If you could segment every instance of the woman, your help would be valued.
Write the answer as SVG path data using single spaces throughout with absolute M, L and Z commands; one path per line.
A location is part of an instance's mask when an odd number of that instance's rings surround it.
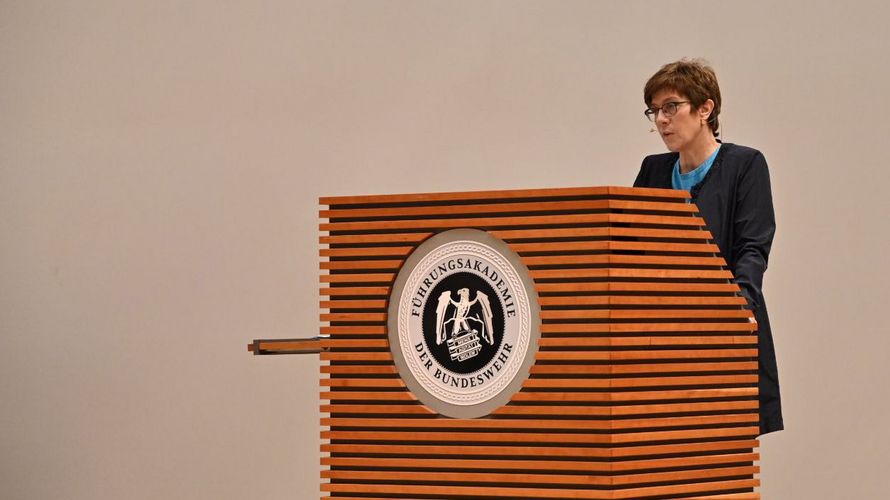
M 719 86 L 713 69 L 700 61 L 682 60 L 665 65 L 649 79 L 644 88 L 645 114 L 654 123 L 670 153 L 646 156 L 633 186 L 681 189 L 689 191 L 731 270 L 758 323 L 760 418 L 760 434 L 783 430 L 783 426 L 776 359 L 767 310 L 761 287 L 775 230 L 775 222 L 767 163 L 761 152 L 748 147 L 721 142 L 717 139 L 721 101 Z

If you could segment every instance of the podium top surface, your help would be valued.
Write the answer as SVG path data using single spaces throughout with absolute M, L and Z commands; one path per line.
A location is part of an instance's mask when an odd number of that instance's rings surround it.
M 523 199 L 577 197 L 608 197 L 612 196 L 653 199 L 658 199 L 664 201 L 683 201 L 691 196 L 687 191 L 651 188 L 636 188 L 617 186 L 600 186 L 598 187 L 577 187 L 477 191 L 455 192 L 394 194 L 320 197 L 319 204 L 331 206 L 338 205 L 354 205 L 384 203 L 454 202 L 477 200 L 504 199 Z

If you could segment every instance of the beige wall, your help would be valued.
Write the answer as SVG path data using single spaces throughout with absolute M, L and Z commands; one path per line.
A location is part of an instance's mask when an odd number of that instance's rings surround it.
M 787 430 L 762 439 L 764 499 L 883 499 L 888 489 L 888 280 L 888 161 L 883 158 L 890 114 L 887 21 L 890 11 L 884 2 L 350 2 L 0 2 L 0 466 L 0 499 L 306 499 L 318 495 L 317 360 L 311 356 L 252 358 L 243 347 L 253 337 L 311 336 L 317 329 L 317 197 L 325 195 L 531 187 L 630 184 L 644 155 L 664 148 L 641 114 L 642 83 L 660 64 L 686 55 L 705 56 L 716 66 L 723 86 L 725 139 L 761 148 L 771 167 L 779 226 L 766 284 L 778 352 Z

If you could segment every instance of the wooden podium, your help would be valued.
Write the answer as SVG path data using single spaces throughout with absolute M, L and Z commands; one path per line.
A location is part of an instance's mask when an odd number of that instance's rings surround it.
M 318 352 L 321 357 L 321 498 L 345 500 L 374 499 L 758 499 L 758 440 L 757 326 L 688 193 L 673 190 L 595 187 L 578 188 L 320 198 L 321 335 L 315 339 L 255 340 L 248 348 L 255 354 Z M 540 310 L 539 336 L 528 373 L 506 403 L 479 418 L 451 418 L 434 411 L 410 390 L 394 360 L 388 328 L 389 298 L 398 273 L 417 247 L 438 233 L 458 228 L 476 228 L 505 243 L 527 269 Z

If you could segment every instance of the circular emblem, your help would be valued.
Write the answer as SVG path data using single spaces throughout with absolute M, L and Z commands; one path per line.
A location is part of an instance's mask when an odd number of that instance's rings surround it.
M 502 241 L 485 232 L 472 229 L 456 229 L 435 235 L 417 248 L 406 261 L 395 282 L 389 303 L 388 328 L 390 348 L 400 375 L 414 395 L 427 406 L 443 415 L 459 418 L 474 418 L 484 416 L 507 402 L 520 387 L 534 361 L 540 330 L 540 314 L 535 291 L 527 269 L 516 254 Z

